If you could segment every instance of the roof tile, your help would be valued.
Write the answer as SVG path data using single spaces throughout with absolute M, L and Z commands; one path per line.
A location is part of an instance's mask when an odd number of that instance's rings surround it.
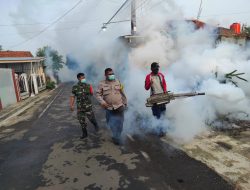
M 33 57 L 32 53 L 29 51 L 0 51 L 0 57 Z

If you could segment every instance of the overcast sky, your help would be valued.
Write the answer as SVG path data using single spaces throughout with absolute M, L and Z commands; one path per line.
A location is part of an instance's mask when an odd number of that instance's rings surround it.
M 53 46 L 57 43 L 50 39 L 59 33 L 57 32 L 73 34 L 68 31 L 76 30 L 94 32 L 98 33 L 102 23 L 106 22 L 121 5 L 125 0 L 84 0 L 72 11 L 58 23 L 49 28 L 44 32 L 36 37 L 32 38 L 38 34 L 51 23 L 57 19 L 74 6 L 80 0 L 0 0 L 0 45 L 2 45 L 4 49 L 17 50 L 29 50 L 33 52 L 39 47 L 45 45 L 49 45 Z M 200 20 L 216 25 L 219 25 L 225 27 L 229 27 L 231 23 L 238 22 L 250 25 L 250 0 L 203 0 L 202 9 Z M 185 18 L 196 18 L 201 0 L 173 0 L 181 9 Z M 127 7 L 117 18 L 118 20 L 129 18 L 129 8 Z M 121 30 L 124 32 L 129 32 L 130 23 L 121 23 L 122 27 L 128 30 Z M 164 0 L 152 0 L 159 3 L 164 2 Z M 146 2 L 151 0 L 136 0 L 140 2 Z M 123 34 L 118 32 L 115 37 Z

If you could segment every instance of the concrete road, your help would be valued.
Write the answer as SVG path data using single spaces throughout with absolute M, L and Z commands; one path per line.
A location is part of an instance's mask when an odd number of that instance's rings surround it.
M 141 136 L 131 136 L 124 134 L 124 144 L 121 146 L 116 146 L 112 144 L 109 131 L 105 127 L 105 122 L 103 110 L 96 105 L 94 109 L 102 129 L 97 135 L 90 123 L 89 125 L 89 138 L 81 141 L 79 138 L 81 131 L 76 117 L 76 113 L 69 112 L 69 96 L 72 85 L 66 84 L 55 90 L 51 97 L 42 101 L 37 103 L 32 109 L 18 116 L 24 118 L 23 121 L 7 127 L 0 128 L 0 189 L 7 190 L 37 189 L 41 190 L 50 189 L 56 190 L 81 189 L 121 189 L 192 190 L 229 190 L 234 188 L 212 170 L 202 163 L 191 158 L 183 152 L 154 136 L 145 135 Z

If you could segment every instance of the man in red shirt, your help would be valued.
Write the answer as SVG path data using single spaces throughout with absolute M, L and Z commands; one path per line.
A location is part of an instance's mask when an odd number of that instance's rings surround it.
M 155 62 L 154 61 L 151 65 L 151 70 L 152 72 L 146 76 L 145 83 L 145 89 L 148 90 L 150 89 L 151 90 L 150 94 L 153 95 L 161 93 L 166 93 L 167 91 L 167 86 L 164 75 L 158 71 L 160 67 L 159 64 Z M 166 108 L 165 104 L 160 104 L 162 105 L 153 105 L 152 110 L 153 115 L 158 119 L 160 119 L 161 116 L 165 114 Z M 160 134 L 158 135 L 163 136 L 164 134 L 161 128 L 160 130 Z

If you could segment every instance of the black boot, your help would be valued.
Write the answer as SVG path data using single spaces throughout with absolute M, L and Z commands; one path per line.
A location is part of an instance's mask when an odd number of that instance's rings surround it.
M 166 136 L 166 132 L 165 134 L 162 130 L 158 135 L 159 137 L 163 137 Z
M 113 144 L 118 145 L 120 145 L 120 139 L 114 138 L 112 138 Z
M 99 127 L 97 123 L 95 126 L 94 124 L 95 130 L 97 133 L 99 131 Z
M 87 129 L 86 128 L 82 128 L 82 137 L 81 135 L 80 139 L 83 139 L 87 137 L 88 136 L 87 131 Z

